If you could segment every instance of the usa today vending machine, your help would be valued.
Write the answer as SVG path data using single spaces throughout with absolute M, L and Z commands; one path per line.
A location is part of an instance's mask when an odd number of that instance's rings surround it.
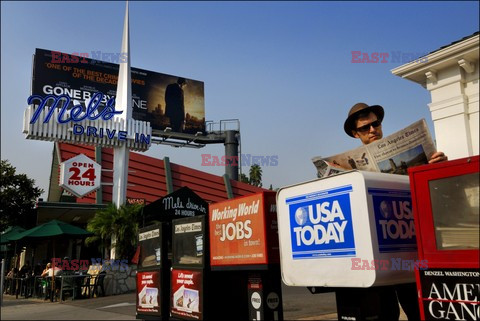
M 411 202 L 409 180 L 407 176 L 353 170 L 337 175 L 279 189 L 277 195 L 278 227 L 280 246 L 280 260 L 283 281 L 289 286 L 340 287 L 360 288 L 414 282 L 415 278 L 413 270 L 419 264 L 417 260 L 416 241 Z
M 479 156 L 475 156 L 451 161 L 417 167 L 409 169 L 416 229 L 418 234 L 419 259 L 426 263 L 424 267 L 415 271 L 418 291 L 421 317 L 424 320 L 436 320 L 440 319 L 455 320 L 480 320 L 480 263 L 479 250 L 480 238 L 479 215 L 479 173 L 480 169 Z

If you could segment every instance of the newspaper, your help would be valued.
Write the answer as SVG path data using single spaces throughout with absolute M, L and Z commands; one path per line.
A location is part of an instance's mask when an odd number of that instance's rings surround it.
M 413 124 L 382 139 L 349 151 L 329 157 L 314 157 L 312 160 L 317 169 L 317 175 L 319 178 L 329 176 L 342 171 L 354 169 L 406 175 L 409 167 L 417 166 L 423 164 L 427 164 L 432 155 L 436 152 L 436 149 L 424 118 Z

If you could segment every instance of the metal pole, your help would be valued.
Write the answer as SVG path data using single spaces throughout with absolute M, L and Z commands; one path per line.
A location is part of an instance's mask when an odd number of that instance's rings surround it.
M 230 180 L 227 174 L 224 174 L 223 177 L 225 186 L 228 199 L 230 199 L 234 198 L 233 192 L 232 189 L 230 182 Z
M 167 194 L 169 194 L 173 192 L 173 182 L 172 177 L 170 164 L 169 159 L 169 157 L 164 157 L 164 163 L 165 175 L 167 191 Z
M 0 306 L 3 306 L 3 300 L 4 284 L 4 280 L 5 262 L 6 264 L 5 259 L 2 259 L 1 264 L 1 271 L 0 282 L 1 280 L 0 287 Z
M 102 166 L 102 147 L 100 146 L 96 146 L 95 149 L 95 161 Z M 100 184 L 100 188 L 96 190 L 96 204 L 103 204 L 102 186 Z
M 238 173 L 239 160 L 238 157 L 238 142 L 237 137 L 238 131 L 229 130 L 224 133 L 226 133 L 225 144 L 224 142 L 226 159 L 225 173 L 230 178 L 237 181 L 239 180 Z

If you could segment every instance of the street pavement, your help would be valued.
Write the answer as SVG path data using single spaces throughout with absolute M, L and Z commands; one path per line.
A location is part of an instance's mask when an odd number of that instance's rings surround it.
M 77 300 L 72 301 L 68 299 L 63 302 L 53 302 L 30 298 L 26 299 L 23 298 L 15 299 L 15 296 L 3 295 L 3 305 L 1 311 L 1 320 L 135 320 L 135 293 L 128 293 L 128 294 Z M 334 293 L 329 293 L 311 294 L 305 287 L 292 287 L 282 286 L 284 320 L 337 320 L 336 312 L 335 297 Z M 401 320 L 406 320 L 405 316 L 402 311 Z
M 15 296 L 5 295 L 1 312 L 1 320 L 135 320 L 135 293 L 128 294 L 72 301 L 67 299 L 63 303 L 46 301 L 40 299 L 24 298 L 15 299 Z

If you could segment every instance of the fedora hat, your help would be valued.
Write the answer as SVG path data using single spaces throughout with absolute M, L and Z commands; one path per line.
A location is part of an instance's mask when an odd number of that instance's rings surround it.
M 344 129 L 348 136 L 354 137 L 351 130 L 355 130 L 355 121 L 358 114 L 366 112 L 373 112 L 377 116 L 378 120 L 382 121 L 384 117 L 384 111 L 383 107 L 379 105 L 375 105 L 369 106 L 364 103 L 356 103 L 350 110 L 347 118 L 344 124 Z

